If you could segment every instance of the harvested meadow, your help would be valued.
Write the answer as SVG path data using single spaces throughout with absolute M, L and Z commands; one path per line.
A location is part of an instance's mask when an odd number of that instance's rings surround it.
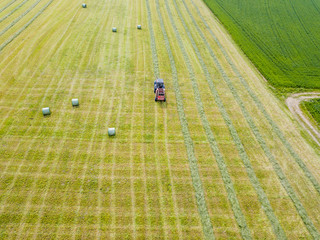
M 260 74 L 238 48 L 226 31 L 204 3 L 200 0 L 88 0 L 86 9 L 76 0 L 2 0 L 0 4 L 0 239 L 191 239 L 238 238 L 251 239 L 320 238 L 320 224 L 320 151 L 312 147 L 304 136 L 306 134 L 286 108 L 274 95 Z M 167 103 L 154 102 L 153 82 L 157 77 L 165 80 Z M 44 117 L 40 110 L 50 106 L 51 115 Z M 116 136 L 108 137 L 108 128 L 116 128 Z M 71 101 L 75 98 L 79 99 L 79 107 L 73 107 Z

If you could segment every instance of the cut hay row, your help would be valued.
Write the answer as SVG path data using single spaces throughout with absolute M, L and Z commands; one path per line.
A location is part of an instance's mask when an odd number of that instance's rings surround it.
M 47 198 L 50 184 L 53 176 L 49 175 L 48 178 L 49 179 L 45 188 L 44 194 L 39 211 L 39 216 L 36 224 L 36 228 L 34 231 L 37 237 L 39 226 L 40 228 L 42 217 L 43 219 L 45 205 Z M 91 38 L 88 42 L 83 40 L 83 44 L 87 44 L 89 46 L 93 45 L 93 49 L 97 49 L 97 40 L 103 39 L 102 36 L 103 31 L 100 31 L 105 28 L 108 17 L 103 24 L 99 23 L 97 25 L 97 31 L 93 34 L 92 34 Z M 91 154 L 92 151 L 93 139 L 96 134 L 96 130 L 92 132 L 91 139 L 88 148 Z M 106 3 L 103 11 L 107 16 L 111 15 L 106 10 L 108 4 L 108 9 L 113 9 L 110 1 L 107 5 Z M 55 170 L 58 165 L 62 148 L 60 148 L 58 152 L 58 157 L 57 157 L 55 166 L 53 168 L 55 173 Z M 90 64 L 92 60 L 96 57 L 93 53 L 95 52 L 88 48 L 87 51 L 91 53 L 90 60 L 86 63 Z M 69 95 L 66 99 L 71 99 L 73 92 L 73 88 L 76 84 L 71 84 L 71 87 Z M 86 126 L 88 118 L 90 115 L 92 106 L 91 104 L 85 122 Z M 100 51 L 100 60 L 103 59 L 106 46 L 105 45 L 104 51 Z M 81 202 L 80 198 L 78 204 L 78 208 L 76 211 L 79 217 L 79 211 Z M 95 117 L 95 125 L 97 125 L 99 117 L 99 113 Z M 94 90 L 96 93 L 97 86 L 97 76 L 94 86 Z M 89 153 L 88 156 L 85 160 L 86 162 L 85 169 L 88 170 L 87 163 L 89 157 Z M 83 185 L 86 172 L 83 173 L 82 180 L 82 187 Z M 78 68 L 73 81 L 78 78 L 77 74 L 79 70 Z M 62 147 L 65 143 L 65 137 L 61 144 Z M 102 102 L 101 96 L 99 100 L 99 106 Z M 71 122 L 67 128 L 72 127 Z M 97 66 L 96 76 L 99 68 Z M 94 44 L 89 44 L 92 41 L 94 41 Z M 105 84 L 102 91 L 104 92 L 105 88 Z M 65 119 L 64 116 L 59 119 Z M 81 141 L 79 141 L 79 146 L 81 145 Z M 100 17 L 100 21 L 104 18 Z M 74 229 L 73 233 L 75 234 L 76 232 Z M 79 87 L 82 88 L 83 84 Z M 94 92 L 93 97 L 96 95 Z M 80 192 L 83 190 L 81 187 Z M 77 222 L 78 218 L 74 221 Z M 81 61 L 79 65 L 81 67 Z M 98 25 L 100 27 L 98 30 Z
M 0 14 L 2 12 L 10 6 L 15 2 L 17 1 L 15 0 L 13 0 L 10 2 L 2 8 L 0 10 Z
M 16 11 L 20 8 L 28 1 L 30 0 L 25 0 L 21 3 L 15 8 L 7 14 L 0 19 L 0 23 L 10 16 Z
M 240 107 L 243 114 L 259 144 L 264 151 L 267 157 L 271 163 L 283 187 L 294 204 L 295 207 L 310 233 L 314 238 L 319 238 L 320 236 L 316 229 L 316 228 L 310 219 L 305 209 L 297 196 L 288 180 L 282 170 L 281 167 L 271 152 L 265 141 L 246 108 L 237 91 L 229 78 L 219 62 L 211 47 L 207 41 L 203 33 L 200 29 L 199 26 L 191 14 L 184 0 L 183 1 L 184 5 L 193 23 L 211 55 L 213 60 L 217 66 L 222 75 L 224 80 L 231 91 L 237 103 Z M 279 226 L 273 226 L 276 234 L 278 238 L 285 238 L 285 234 L 282 229 L 278 221 Z M 173 0 L 178 11 L 180 18 L 183 21 L 180 11 L 177 6 L 175 0 Z M 270 219 L 271 223 L 275 219 Z M 185 28 L 188 27 L 184 24 Z M 188 33 L 188 36 L 192 37 Z
M 220 42 L 209 26 L 196 5 L 194 4 L 193 0 L 191 0 L 193 6 L 212 37 L 217 44 L 224 56 L 227 61 L 236 75 L 251 97 L 258 108 L 263 114 L 271 126 L 273 130 L 277 135 L 283 144 L 299 166 L 320 195 L 320 186 L 318 182 L 299 155 L 295 151 L 291 145 L 288 141 L 283 133 L 280 129 L 277 124 L 272 118 L 266 110 L 264 106 L 247 82 L 242 76 L 240 72 L 237 68 L 233 61 Z
M 18 36 L 31 24 L 37 19 L 37 17 L 41 15 L 53 1 L 54 0 L 50 0 L 35 16 L 31 19 L 21 28 L 15 33 L 7 39 L 4 43 L 0 45 L 0 54 L 2 50 Z M 37 0 L 40 1 L 42 0 Z
M 210 74 L 197 46 L 182 16 L 179 8 L 174 0 L 174 4 L 181 21 L 192 45 L 205 75 L 207 82 L 221 114 L 225 122 L 228 127 L 232 137 L 237 147 L 240 156 L 245 166 L 248 175 L 251 182 L 255 189 L 259 199 L 277 237 L 282 239 L 286 238 L 285 234 L 279 222 L 279 221 L 275 215 L 267 196 L 260 184 L 259 180 L 256 175 L 249 158 L 238 134 L 236 129 L 233 124 L 231 119 L 225 108 L 220 96 L 212 81 L 212 77 Z M 239 226 L 241 230 L 241 233 L 244 238 L 251 238 L 251 235 L 241 211 L 238 203 L 237 206 L 233 206 L 233 210 Z M 181 49 L 183 49 L 182 41 L 179 35 L 178 30 L 173 22 L 172 22 L 177 38 L 180 43 Z M 197 88 L 195 83 L 193 83 L 196 95 L 200 99 L 200 94 Z M 221 67 L 217 67 L 222 75 L 225 76 L 225 73 Z M 203 125 L 208 125 L 209 129 L 207 133 L 213 136 L 212 132 L 208 123 Z M 191 68 L 190 60 L 186 60 L 188 67 L 189 72 Z M 230 198 L 230 201 L 235 201 L 233 200 L 237 198 L 235 192 L 232 194 L 234 198 Z M 191 73 L 191 79 L 195 82 L 195 77 L 194 73 Z M 167 4 L 167 8 L 169 13 L 169 17 L 173 20 L 168 6 Z M 200 108 L 199 113 L 204 115 L 204 110 Z M 186 55 L 186 51 L 181 50 L 185 52 L 184 55 Z
M 0 37 L 4 34 L 12 27 L 18 22 L 31 11 L 43 0 L 38 0 L 23 13 L 15 19 L 1 31 L 0 32 Z
M 222 155 L 211 128 L 205 112 L 200 93 L 193 68 L 188 55 L 185 48 L 171 11 L 168 4 L 168 1 L 166 0 L 165 3 L 168 15 L 172 26 L 179 44 L 180 49 L 184 58 L 189 74 L 192 85 L 193 90 L 198 111 L 204 129 L 211 149 L 216 159 L 228 196 L 229 201 L 242 236 L 245 239 L 251 239 L 252 237 L 239 203 L 236 192 L 234 188 L 233 183 Z M 207 81 L 211 81 L 211 77 L 195 43 L 192 38 L 189 32 L 181 15 L 180 11 L 176 6 L 178 14 L 192 44 L 194 48 L 195 52 L 204 71 L 207 79 Z M 226 112 L 226 111 L 216 91 L 212 91 L 216 102 L 219 107 L 221 112 Z
M 159 2 L 156 1 L 158 15 L 160 23 L 161 28 L 165 42 L 165 44 L 170 61 L 171 68 L 175 94 L 177 103 L 177 109 L 184 138 L 189 164 L 192 179 L 192 183 L 194 188 L 198 209 L 202 224 L 204 236 L 208 239 L 215 239 L 212 225 L 208 211 L 205 198 L 204 191 L 201 180 L 200 179 L 196 156 L 195 157 L 193 142 L 189 132 L 187 120 L 184 111 L 183 101 L 178 82 L 177 70 L 175 64 L 169 41 L 166 30 L 165 30 L 163 21 L 159 6 Z M 151 21 L 151 12 L 149 4 L 149 0 L 146 0 L 147 9 L 148 13 L 148 20 Z M 155 47 L 155 40 L 152 33 L 154 29 L 150 28 L 150 34 L 152 45 L 152 47 Z M 152 50 L 152 58 L 157 58 L 156 49 Z M 157 65 L 154 66 L 156 72 Z M 151 27 L 153 22 L 150 22 Z M 157 60 L 153 62 L 157 62 Z

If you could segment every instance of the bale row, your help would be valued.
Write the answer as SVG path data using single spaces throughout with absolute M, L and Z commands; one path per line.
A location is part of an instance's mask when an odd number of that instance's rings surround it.
M 42 112 L 44 116 L 48 116 L 52 113 L 51 112 L 49 107 L 44 107 L 46 108 L 42 108 Z M 108 128 L 108 135 L 111 136 L 115 136 L 116 133 L 115 128 Z M 74 107 L 78 107 L 79 105 L 79 100 L 77 99 L 72 99 L 72 106 Z
M 112 32 L 117 32 L 117 28 L 115 27 L 113 27 L 112 30 Z M 141 25 L 137 25 L 137 29 L 140 30 L 142 29 L 142 26 Z
M 50 108 L 48 107 L 44 107 L 46 108 L 42 108 L 42 112 L 44 116 L 50 115 L 51 113 Z M 79 100 L 77 99 L 72 99 L 72 106 L 75 107 L 79 106 Z

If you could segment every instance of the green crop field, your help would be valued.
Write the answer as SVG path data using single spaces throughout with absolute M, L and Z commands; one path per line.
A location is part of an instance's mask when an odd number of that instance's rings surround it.
M 303 102 L 303 107 L 310 113 L 311 117 L 318 125 L 319 128 L 320 124 L 320 99 L 314 99 L 312 100 Z
M 284 105 L 271 91 L 262 76 L 235 44 L 227 32 L 202 0 L 87 0 L 87 8 L 82 8 L 82 2 L 74 0 L 1 0 L 0 5 L 0 239 L 240 239 L 275 239 L 320 238 L 320 150 L 312 147 L 304 137 L 305 133 Z M 154 102 L 153 83 L 156 78 L 164 78 L 167 102 Z M 51 116 L 43 116 L 41 109 L 50 106 Z M 108 137 L 109 127 L 116 127 L 116 136 Z M 80 107 L 72 107 L 72 98 L 79 98 Z M 118 32 L 112 32 L 112 27 L 116 27 Z
M 319 49 L 320 43 L 320 30 L 318 26 L 320 19 L 320 2 L 316 0 L 308 0 L 304 1 L 294 0 L 289 1 L 281 0 L 250 0 L 246 1 L 230 0 L 226 1 L 222 0 L 203 0 L 221 21 L 229 31 L 233 38 L 245 53 L 272 85 L 285 91 L 292 91 L 284 88 L 299 88 L 320 89 L 320 53 Z

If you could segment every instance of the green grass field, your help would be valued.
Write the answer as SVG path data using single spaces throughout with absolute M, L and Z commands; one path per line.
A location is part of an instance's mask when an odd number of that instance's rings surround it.
M 0 4 L 0 239 L 240 239 L 273 239 L 320 238 L 320 232 L 320 150 L 311 147 L 303 136 L 304 132 L 285 107 L 272 92 L 260 74 L 238 48 L 224 28 L 201 0 L 87 0 L 87 8 L 81 8 L 81 2 L 73 0 L 2 0 Z M 163 78 L 166 86 L 167 103 L 154 103 L 153 82 L 157 77 Z M 116 137 L 107 137 L 107 127 L 116 127 Z M 44 107 L 50 107 L 52 114 L 45 118 L 40 111 Z M 71 104 L 71 98 L 79 98 L 80 106 L 74 109 Z M 142 24 L 142 30 L 137 30 L 137 24 Z M 112 27 L 117 27 L 117 33 L 112 33 Z
M 318 125 L 319 128 L 320 124 L 320 99 L 314 99 L 310 101 L 306 101 L 302 103 L 303 107 L 304 108 L 310 113 L 311 117 Z
M 234 39 L 244 52 L 271 84 L 283 91 L 295 91 L 291 88 L 297 88 L 320 89 L 320 59 L 319 42 L 320 32 L 317 24 L 320 20 L 320 2 L 315 0 L 300 1 L 296 0 L 288 1 L 266 0 L 250 0 L 245 2 L 236 0 L 225 1 L 221 0 L 204 0 L 209 7 L 226 27 Z

